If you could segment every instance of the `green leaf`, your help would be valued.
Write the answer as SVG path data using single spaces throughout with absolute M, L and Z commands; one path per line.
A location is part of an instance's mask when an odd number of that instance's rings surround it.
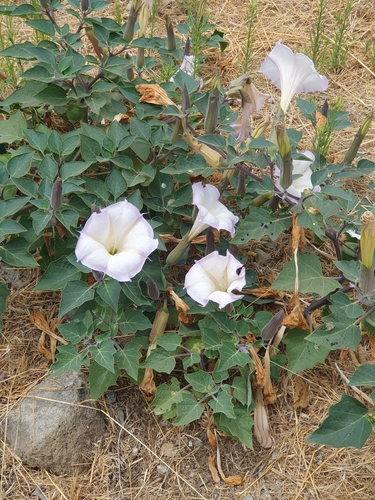
M 243 367 L 252 360 L 249 354 L 241 352 L 237 350 L 235 345 L 231 342 L 223 342 L 220 351 L 220 370 L 222 371 L 227 370 L 232 367 L 237 365 Z
M 62 165 L 62 166 L 60 170 L 60 176 L 62 180 L 62 181 L 66 181 L 68 179 L 79 175 L 90 167 L 91 163 L 92 162 L 81 162 L 77 161 L 75 162 L 68 162 Z
M 164 333 L 162 336 L 157 339 L 157 345 L 164 348 L 166 350 L 170 352 L 174 352 L 180 345 L 182 340 L 181 336 L 175 333 L 171 333 L 171 334 Z
M 372 432 L 372 427 L 367 417 L 368 408 L 354 398 L 346 395 L 342 395 L 340 402 L 330 408 L 328 417 L 324 421 L 320 427 L 307 437 L 307 441 L 313 443 L 329 445 L 335 448 L 342 448 L 351 446 L 356 448 L 361 449 Z
M 130 123 L 130 133 L 132 136 L 139 137 L 143 138 L 147 142 L 150 138 L 151 133 L 151 129 L 150 125 L 146 122 L 138 119 L 139 118 L 133 117 Z
M 38 168 L 38 172 L 42 178 L 47 178 L 51 183 L 51 185 L 54 181 L 58 173 L 58 166 L 56 162 L 52 159 L 50 155 L 45 155 Z
M 34 291 L 48 290 L 51 291 L 63 289 L 68 283 L 75 280 L 79 280 L 81 275 L 80 271 L 71 264 L 69 262 L 65 256 L 51 263 L 37 284 L 34 288 Z
M 24 23 L 29 26 L 35 30 L 39 31 L 52 38 L 54 36 L 55 32 L 53 23 L 51 21 L 44 19 L 32 19 L 34 20 L 29 20 Z
M 174 377 L 172 377 L 170 386 L 165 383 L 158 387 L 156 393 L 155 397 L 150 405 L 154 408 L 153 410 L 156 415 L 162 414 L 170 410 L 173 405 L 180 403 L 183 399 L 183 394 L 180 388 L 178 380 Z
M 252 139 L 248 147 L 250 149 L 262 149 L 275 146 L 275 144 L 270 141 L 267 140 L 262 137 Z
M 118 303 L 121 290 L 121 286 L 118 281 L 109 279 L 103 284 L 99 284 L 97 288 L 97 292 L 104 302 L 110 306 L 115 312 L 118 307 Z
M 46 150 L 47 146 L 47 137 L 45 133 L 33 130 L 24 129 L 24 134 L 26 140 L 27 140 L 30 146 L 34 149 L 38 150 L 43 153 Z
M 0 219 L 4 219 L 14 214 L 20 210 L 25 204 L 29 202 L 30 198 L 31 197 L 19 197 L 17 198 L 4 201 L 0 201 Z
M 70 344 L 58 346 L 58 352 L 55 357 L 57 361 L 51 365 L 52 376 L 55 376 L 65 372 L 73 371 L 75 372 L 79 372 L 83 363 L 82 356 L 78 354 L 78 350 L 77 346 L 69 343 Z
M 237 404 L 234 409 L 235 418 L 229 418 L 223 413 L 214 413 L 214 419 L 218 429 L 223 431 L 252 450 L 253 449 L 252 436 L 252 429 L 254 422 L 245 408 Z
M 9 120 L 0 120 L 0 143 L 4 143 L 11 144 L 19 141 L 23 139 L 24 135 L 24 130 L 27 129 L 27 123 L 21 112 L 17 111 L 16 113 L 10 115 Z
M 259 241 L 265 236 L 269 236 L 273 240 L 277 239 L 277 237 L 288 229 L 291 224 L 291 219 L 276 219 L 266 210 L 262 208 L 251 207 L 250 215 L 246 216 L 241 222 L 238 228 L 237 228 L 235 237 L 231 241 L 231 243 L 242 245 L 248 243 L 251 239 Z
M 140 352 L 140 345 L 133 342 L 127 342 L 122 349 L 116 352 L 114 356 L 115 360 L 119 369 L 125 370 L 128 376 L 137 381 L 138 376 L 139 366 L 139 361 L 142 356 Z
M 224 149 L 226 146 L 226 140 L 223 136 L 215 134 L 209 134 L 207 135 L 198 137 L 198 142 L 213 146 L 217 148 Z
M 356 318 L 363 312 L 359 304 L 351 303 L 349 298 L 344 293 L 335 294 L 331 297 L 330 314 L 323 317 L 324 324 L 316 329 L 308 338 L 309 341 L 314 342 L 322 346 L 326 346 L 332 349 L 338 349 L 347 348 L 355 350 L 361 339 L 361 333 L 359 328 L 356 324 Z
M 16 178 L 22 177 L 29 173 L 34 154 L 33 152 L 29 152 L 31 153 L 26 153 L 14 156 L 8 161 L 7 167 L 9 175 Z
M 360 273 L 360 262 L 358 261 L 334 261 L 334 263 L 339 270 L 342 271 L 346 279 L 353 282 L 357 282 L 359 281 Z
M 213 396 L 213 399 L 207 404 L 213 409 L 214 413 L 223 413 L 230 419 L 235 419 L 236 415 L 234 412 L 234 406 L 232 402 L 232 397 L 230 394 L 230 386 L 224 384 L 221 391 L 215 396 Z
M 40 100 L 42 102 L 57 107 L 61 106 L 65 106 L 68 102 L 66 95 L 66 91 L 61 87 L 55 84 L 51 84 L 36 95 L 35 98 Z
M 58 330 L 62 334 L 63 338 L 72 344 L 77 344 L 90 335 L 93 332 L 89 332 L 87 326 L 83 321 L 79 320 L 75 320 L 70 322 L 57 325 Z
M 247 382 L 247 381 L 244 377 L 235 377 L 231 385 L 234 390 L 233 394 L 236 399 L 243 405 L 246 406 L 248 405 L 249 397 L 249 389 L 251 393 L 251 384 L 249 388 Z M 251 402 L 251 398 L 250 396 L 250 400 Z
M 55 212 L 56 217 L 63 226 L 69 230 L 72 228 L 76 228 L 77 226 L 79 214 L 74 210 L 68 209 L 63 209 L 63 210 Z
M 145 316 L 141 310 L 131 309 L 127 309 L 125 313 L 125 322 L 119 325 L 122 333 L 126 335 L 130 333 L 135 333 L 138 331 L 143 331 L 152 328 L 152 325 L 148 318 Z
M 6 308 L 7 303 L 7 299 L 9 295 L 9 291 L 6 284 L 4 282 L 0 282 L 0 318 L 2 318 L 2 316 Z M 0 330 L 1 332 L 3 326 L 3 322 L 1 319 L 0 321 Z
M 162 348 L 157 348 L 152 350 L 149 356 L 142 365 L 142 368 L 150 367 L 156 371 L 159 372 L 170 374 L 175 367 L 176 362 L 174 357 L 168 352 Z
M 107 369 L 94 361 L 89 368 L 89 374 L 88 381 L 90 389 L 90 395 L 92 399 L 97 399 L 111 386 L 115 385 L 120 374 L 119 368 L 115 366 L 115 371 L 113 372 Z
M 335 279 L 327 278 L 323 277 L 321 264 L 317 256 L 313 254 L 304 254 L 298 253 L 297 258 L 299 274 L 298 276 L 299 286 L 299 291 L 302 293 L 314 293 L 325 296 L 337 289 L 342 287 Z M 286 263 L 278 277 L 271 286 L 272 289 L 287 291 L 294 291 L 295 283 L 295 265 L 294 260 Z
M 3 261 L 12 266 L 23 267 L 39 267 L 38 263 L 37 263 L 29 252 L 29 248 L 30 244 L 24 239 L 19 237 L 11 240 L 0 248 L 0 257 Z
M 116 351 L 113 341 L 114 340 L 108 339 L 106 340 L 102 340 L 98 345 L 89 347 L 89 351 L 93 357 L 96 363 L 97 363 L 111 372 L 115 374 L 114 361 L 114 355 Z
M 187 392 L 182 392 L 182 402 L 177 403 L 176 407 L 177 411 L 177 416 L 173 424 L 173 425 L 177 426 L 182 425 L 186 425 L 195 420 L 199 419 L 204 411 L 204 407 L 198 403 L 194 396 Z
M 74 280 L 69 282 L 63 290 L 60 305 L 59 313 L 59 317 L 63 316 L 73 309 L 78 307 L 88 301 L 93 299 L 95 294 L 94 290 L 90 288 L 87 284 L 83 282 L 78 280 Z
M 33 226 L 34 232 L 38 235 L 44 230 L 52 218 L 53 214 L 52 210 L 46 212 L 41 210 L 37 210 L 33 212 L 32 211 L 31 215 L 33 222 Z
M 7 220 L 3 220 L 0 224 L 0 238 L 2 238 L 7 235 L 19 234 L 20 233 L 28 231 L 22 226 L 22 225 L 15 221 L 11 219 Z
M 141 306 L 150 305 L 150 301 L 144 297 L 140 290 L 139 283 L 136 281 L 131 281 L 133 282 L 128 282 L 122 283 L 122 289 L 126 297 L 133 303 L 137 306 Z
M 111 172 L 107 177 L 105 183 L 108 190 L 113 196 L 115 201 L 125 192 L 127 188 L 127 184 L 120 172 L 114 167 Z
M 195 391 L 202 393 L 206 393 L 211 391 L 214 387 L 214 383 L 211 375 L 206 372 L 200 370 L 192 373 L 188 373 L 184 375 L 185 380 L 190 384 Z
M 365 365 L 359 366 L 352 376 L 349 380 L 348 385 L 351 386 L 356 386 L 375 387 L 375 365 L 367 363 Z
M 306 369 L 312 368 L 319 363 L 324 363 L 326 357 L 330 351 L 329 347 L 318 345 L 306 339 L 307 332 L 305 330 L 297 329 L 292 329 L 283 340 L 283 343 L 287 346 L 286 350 L 288 361 L 288 370 L 290 374 L 298 373 Z

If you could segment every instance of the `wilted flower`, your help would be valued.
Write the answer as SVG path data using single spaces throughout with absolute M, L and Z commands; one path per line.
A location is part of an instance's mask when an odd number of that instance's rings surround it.
M 266 448 L 271 448 L 274 444 L 274 439 L 271 435 L 269 430 L 269 426 L 267 413 L 266 409 L 264 405 L 263 398 L 262 389 L 257 389 L 255 395 L 256 403 L 256 407 L 254 413 L 254 434 L 257 440 L 261 447 Z
M 318 192 L 321 190 L 320 186 L 313 187 L 311 180 L 312 172 L 310 165 L 314 162 L 315 158 L 314 154 L 309 151 L 305 151 L 301 154 L 311 159 L 311 161 L 305 160 L 293 160 L 293 177 L 298 175 L 298 178 L 293 179 L 292 184 L 287 188 L 286 192 L 296 198 L 300 198 L 302 194 L 305 190 L 311 190 L 314 192 Z M 275 168 L 275 173 L 277 177 L 276 186 L 279 190 L 283 191 L 279 179 L 280 173 L 279 169 Z
M 233 293 L 234 290 L 241 291 L 246 284 L 245 269 L 242 265 L 231 253 L 227 252 L 226 256 L 221 256 L 216 250 L 195 263 L 185 276 L 185 289 L 190 297 L 203 306 L 206 306 L 210 300 L 219 304 L 219 308 L 223 308 L 227 305 L 243 297 L 243 295 Z
M 250 117 L 261 109 L 265 101 L 269 98 L 269 94 L 260 93 L 247 75 L 245 75 L 239 79 L 235 80 L 232 84 L 238 84 L 242 81 L 242 85 L 233 88 L 229 90 L 228 95 L 230 97 L 237 95 L 241 100 L 242 113 L 235 122 L 230 125 L 235 131 L 232 135 L 234 136 L 237 142 L 241 142 L 247 139 L 252 132 L 252 127 Z
M 239 219 L 219 201 L 220 193 L 216 187 L 212 185 L 204 185 L 200 182 L 192 184 L 193 194 L 193 204 L 198 208 L 198 213 L 192 228 L 189 233 L 189 240 L 191 241 L 203 231 L 209 227 L 212 227 L 218 230 L 227 230 L 231 235 L 233 237 L 235 233 L 235 225 Z
M 94 270 L 102 272 L 115 279 L 122 282 L 128 281 L 140 272 L 148 255 L 158 247 L 158 241 L 153 238 L 153 229 L 135 206 L 125 200 L 114 204 L 102 209 L 100 213 L 93 213 L 88 220 L 80 234 L 75 251 L 77 259 L 84 265 Z
M 284 45 L 279 41 L 262 64 L 259 71 L 269 78 L 274 85 L 281 90 L 281 99 L 280 106 L 285 114 L 293 96 L 302 92 L 325 91 L 328 85 L 328 81 L 326 77 L 318 74 L 311 59 L 305 55 L 300 53 L 294 54 L 290 48 Z

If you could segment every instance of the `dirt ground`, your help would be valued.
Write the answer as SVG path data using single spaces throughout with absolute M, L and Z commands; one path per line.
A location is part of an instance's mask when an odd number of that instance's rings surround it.
M 355 395 L 342 379 L 335 366 L 336 357 L 333 353 L 325 363 L 295 376 L 284 370 L 278 386 L 277 402 L 268 408 L 271 430 L 276 442 L 272 449 L 264 450 L 255 441 L 253 452 L 225 435 L 219 435 L 219 447 L 223 472 L 227 475 L 244 475 L 241 487 L 214 483 L 208 467 L 208 458 L 212 453 L 206 433 L 208 415 L 204 414 L 200 421 L 184 427 L 176 427 L 151 413 L 143 394 L 125 378 L 121 378 L 114 389 L 118 401 L 109 404 L 104 397 L 98 402 L 106 417 L 109 432 L 88 458 L 89 468 L 73 477 L 58 477 L 49 472 L 26 468 L 2 440 L 1 443 L 0 498 L 6 500 L 34 499 L 33 493 L 48 500 L 176 500 L 180 499 L 261 500 L 375 500 L 375 434 L 371 436 L 362 450 L 333 448 L 306 443 L 305 439 L 326 417 L 330 406 L 338 402 L 342 394 Z M 47 375 L 49 365 L 38 349 L 39 330 L 29 320 L 31 312 L 42 311 L 48 319 L 57 317 L 59 293 L 32 292 L 38 271 L 25 270 L 16 281 L 12 272 L 1 274 L 1 278 L 8 283 L 11 293 L 4 319 L 4 327 L 0 337 L 0 420 L 37 383 Z M 364 44 L 375 34 L 375 19 L 374 10 L 369 0 L 359 0 L 352 15 L 351 32 L 353 41 L 344 71 L 328 74 L 329 87 L 325 95 L 330 101 L 340 95 L 354 127 L 336 136 L 330 151 L 332 158 L 342 155 L 350 143 L 358 125 L 375 105 L 375 65 L 364 53 Z M 278 40 L 297 50 L 308 45 L 311 27 L 315 17 L 317 0 L 264 1 L 259 3 L 254 42 L 254 81 L 259 90 L 271 94 L 270 111 L 278 98 L 278 92 L 264 76 L 255 71 Z M 230 43 L 222 55 L 213 49 L 201 74 L 204 79 L 208 78 L 214 67 L 221 67 L 223 85 L 239 76 L 242 58 L 241 48 L 246 36 L 246 0 L 212 0 L 207 3 L 211 18 Z M 304 131 L 304 145 L 308 148 L 314 133 L 313 128 L 301 118 L 297 109 L 293 105 L 287 115 L 288 124 Z M 180 3 L 173 0 L 164 6 L 161 13 L 181 22 L 186 17 Z M 374 162 L 375 125 L 373 124 L 361 149 Z M 331 0 L 329 4 L 328 29 L 335 25 L 335 14 L 341 10 L 345 0 Z M 302 384 L 309 400 L 304 408 L 296 407 L 296 394 Z M 352 359 L 348 357 L 340 366 L 348 377 L 356 370 Z M 367 179 L 354 187 L 373 200 Z M 369 348 L 364 340 L 362 355 L 368 360 Z M 127 15 L 126 2 L 122 2 L 124 19 Z M 108 9 L 107 15 L 115 10 L 112 4 Z

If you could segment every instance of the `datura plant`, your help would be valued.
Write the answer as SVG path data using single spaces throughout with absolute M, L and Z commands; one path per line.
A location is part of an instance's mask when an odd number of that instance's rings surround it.
M 103 0 L 44 1 L 0 6 L 0 15 L 17 17 L 40 36 L 4 48 L 0 56 L 26 63 L 15 87 L 1 103 L 0 140 L 6 151 L 0 155 L 0 206 L 1 258 L 3 266 L 39 268 L 39 280 L 34 289 L 41 294 L 62 291 L 57 323 L 58 347 L 50 370 L 55 374 L 70 370 L 87 372 L 91 398 L 98 398 L 124 374 L 149 395 L 151 410 L 181 426 L 210 413 L 218 428 L 252 449 L 252 431 L 261 446 L 269 448 L 279 437 L 272 432 L 272 406 L 287 384 L 279 384 L 280 377 L 313 368 L 337 348 L 355 350 L 365 334 L 371 339 L 375 331 L 374 255 L 375 237 L 375 210 L 370 202 L 343 188 L 346 179 L 357 179 L 374 172 L 375 164 L 361 154 L 361 145 L 371 125 L 372 113 L 357 119 L 362 124 L 341 163 L 331 163 L 319 148 L 319 140 L 301 148 L 302 131 L 287 128 L 289 104 L 295 99 L 310 136 L 328 137 L 351 125 L 344 110 L 315 104 L 314 93 L 327 90 L 328 79 L 316 72 L 311 59 L 278 42 L 265 59 L 254 79 L 242 74 L 227 86 L 218 69 L 209 83 L 196 78 L 206 57 L 225 49 L 226 41 L 205 18 L 198 48 L 195 36 L 181 40 L 174 36 L 175 19 L 167 18 L 165 36 L 149 37 L 147 1 L 132 0 L 125 24 L 98 14 L 108 3 Z M 361 401 L 345 395 L 308 439 L 315 443 L 361 448 L 372 431 L 375 395 Z M 265 280 L 261 263 L 254 263 L 254 245 L 270 252 L 269 240 L 285 247 L 286 261 L 279 272 L 271 255 Z M 374 364 L 362 364 L 350 379 L 349 385 L 374 386 Z M 265 76 L 275 85 L 273 100 L 280 103 L 271 118 Z M 5 310 L 9 289 L 0 281 L 1 313 Z M 75 25 L 64 24 L 65 9 L 77 20 Z M 183 36 L 191 36 L 189 24 L 175 27 Z M 322 266 L 330 247 L 334 257 L 329 266 Z M 155 373 L 165 373 L 161 386 Z

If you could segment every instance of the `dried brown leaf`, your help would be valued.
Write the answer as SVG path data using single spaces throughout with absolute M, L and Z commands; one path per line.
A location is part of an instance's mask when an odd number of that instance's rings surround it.
M 170 458 L 174 458 L 177 452 L 173 443 L 169 442 L 164 442 L 160 450 L 161 456 L 165 456 Z
M 154 381 L 154 376 L 153 371 L 151 368 L 147 367 L 145 370 L 144 377 L 139 387 L 140 389 L 148 394 L 156 394 L 156 385 Z
M 309 404 L 309 387 L 306 383 L 305 380 L 298 376 L 295 380 L 295 391 L 293 405 L 294 408 L 306 408 Z
M 250 355 L 255 365 L 255 368 L 256 372 L 253 383 L 255 389 L 259 389 L 264 387 L 266 380 L 266 373 L 261 361 L 258 355 L 253 346 L 249 346 Z
M 215 483 L 220 483 L 220 478 L 217 469 L 215 465 L 215 457 L 214 455 L 210 455 L 208 458 L 208 466 L 211 473 L 213 479 Z
M 215 434 L 211 431 L 210 427 L 208 425 L 207 430 L 207 436 L 212 449 L 215 450 L 217 449 L 217 442 Z
M 234 486 L 237 486 L 242 485 L 243 481 L 243 476 L 239 475 L 235 475 L 237 476 L 231 476 L 223 478 L 223 480 L 226 484 Z

